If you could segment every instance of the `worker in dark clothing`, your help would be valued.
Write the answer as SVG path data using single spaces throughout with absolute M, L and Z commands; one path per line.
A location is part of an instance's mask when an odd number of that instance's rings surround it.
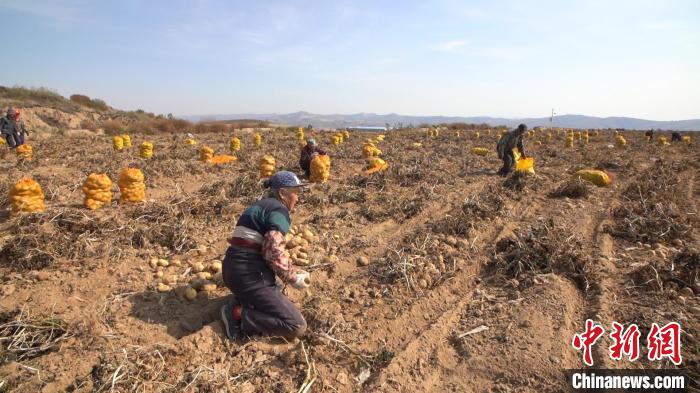
M 9 106 L 6 117 L 0 118 L 0 131 L 5 138 L 9 147 L 14 148 L 24 144 L 25 134 L 28 134 L 23 125 L 19 120 L 20 112 Z
M 498 172 L 499 175 L 503 177 L 507 176 L 515 164 L 515 157 L 512 150 L 517 147 L 522 158 L 526 158 L 523 146 L 523 137 L 528 127 L 524 124 L 520 124 L 517 129 L 508 132 L 501 137 L 497 144 L 497 149 L 498 157 L 503 160 L 503 167 Z
M 680 142 L 682 140 L 681 135 L 679 132 L 673 132 L 672 135 L 671 142 Z
M 653 140 L 653 136 L 654 132 L 653 129 L 651 129 L 645 132 L 645 136 L 647 137 L 647 141 L 651 143 Z
M 298 290 L 304 290 L 310 286 L 310 273 L 296 269 L 287 255 L 285 237 L 291 226 L 291 212 L 293 212 L 304 185 L 293 172 L 281 171 L 274 174 L 265 185 L 270 188 L 267 197 L 250 205 L 239 218 L 229 242 L 230 246 L 223 262 L 223 279 L 225 284 L 236 297 L 235 302 L 223 305 L 221 309 L 221 315 L 227 337 L 233 340 L 239 339 L 247 335 L 259 335 L 278 336 L 290 339 L 301 336 L 306 329 L 307 324 L 300 311 L 279 288 L 276 284 L 276 277 Z
M 312 160 L 318 155 L 324 155 L 327 153 L 319 148 L 314 138 L 309 138 L 306 145 L 301 149 L 299 164 L 301 168 L 304 172 L 307 177 L 310 176 L 310 165 Z

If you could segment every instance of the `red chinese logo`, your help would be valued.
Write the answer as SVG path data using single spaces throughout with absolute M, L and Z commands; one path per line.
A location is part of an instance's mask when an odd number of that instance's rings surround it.
M 637 325 L 632 323 L 626 330 L 623 330 L 623 325 L 616 322 L 612 322 L 613 331 L 610 335 L 613 340 L 613 344 L 609 348 L 610 358 L 614 360 L 621 360 L 624 354 L 628 357 L 630 361 L 636 361 L 639 357 L 639 339 L 641 334 Z
M 584 332 L 579 334 L 574 335 L 572 342 L 573 348 L 577 350 L 583 350 L 583 359 L 585 364 L 589 366 L 593 365 L 592 353 L 591 348 L 602 335 L 605 331 L 601 325 L 595 324 L 592 320 L 588 319 L 586 322 L 586 328 Z
M 680 349 L 680 324 L 676 322 L 671 322 L 661 328 L 654 322 L 647 337 L 648 345 L 648 359 L 651 361 L 667 358 L 672 361 L 674 365 L 679 365 L 682 360 Z

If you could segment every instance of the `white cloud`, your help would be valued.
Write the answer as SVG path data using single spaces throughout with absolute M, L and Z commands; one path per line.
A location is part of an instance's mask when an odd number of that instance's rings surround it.
M 463 47 L 467 44 L 467 40 L 458 39 L 460 40 L 453 40 L 436 44 L 433 48 L 434 50 L 447 52 L 451 52 Z

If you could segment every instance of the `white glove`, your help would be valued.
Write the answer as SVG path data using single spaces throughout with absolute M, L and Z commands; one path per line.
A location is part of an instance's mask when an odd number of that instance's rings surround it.
M 298 290 L 302 290 L 308 288 L 310 285 L 310 273 L 303 271 L 298 271 L 296 274 L 296 279 L 295 281 L 291 283 L 292 287 L 293 287 Z

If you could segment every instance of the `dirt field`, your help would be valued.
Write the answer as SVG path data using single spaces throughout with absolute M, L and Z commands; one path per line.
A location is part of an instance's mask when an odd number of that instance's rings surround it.
M 245 206 L 263 193 L 258 181 L 258 160 L 264 153 L 275 155 L 280 169 L 297 170 L 298 151 L 293 133 L 264 133 L 263 147 L 253 147 L 251 134 L 238 133 L 244 144 L 236 163 L 215 168 L 199 161 L 199 148 L 205 144 L 226 155 L 231 135 L 202 135 L 196 148 L 185 144 L 181 136 L 154 136 L 154 159 L 145 162 L 136 155 L 143 136 L 133 135 L 134 149 L 115 153 L 110 137 L 86 136 L 32 142 L 35 159 L 21 164 L 11 152 L 0 161 L 0 203 L 6 208 L 10 186 L 24 175 L 31 175 L 43 186 L 47 207 L 46 213 L 11 217 L 5 208 L 0 219 L 0 391 L 34 392 L 169 391 L 296 392 L 313 378 L 310 392 L 559 392 L 567 389 L 563 370 L 582 367 L 582 355 L 571 347 L 572 336 L 583 331 L 585 319 L 597 320 L 609 331 L 612 321 L 638 324 L 642 331 L 642 360 L 613 362 L 608 356 L 609 332 L 593 348 L 596 368 L 675 368 L 669 361 L 646 361 L 646 336 L 652 324 L 681 323 L 683 365 L 697 384 L 700 379 L 700 268 L 698 212 L 700 144 L 648 145 L 641 134 L 627 133 L 627 149 L 609 148 L 614 135 L 606 130 L 585 146 L 578 140 L 574 149 L 565 149 L 562 134 L 549 143 L 540 134 L 526 139 L 526 151 L 536 157 L 536 175 L 503 179 L 494 174 L 500 164 L 494 153 L 485 157 L 470 154 L 472 146 L 494 147 L 496 134 L 475 139 L 463 131 L 460 138 L 447 131 L 433 139 L 418 130 L 390 132 L 378 146 L 391 169 L 368 177 L 362 174 L 361 144 L 371 134 L 355 133 L 337 149 L 326 144 L 331 134 L 316 134 L 333 159 L 331 181 L 307 191 L 292 218 L 321 236 L 311 256 L 312 287 L 304 292 L 286 289 L 308 320 L 309 330 L 303 340 L 291 343 L 261 337 L 240 344 L 226 341 L 217 312 L 229 294 L 225 288 L 200 293 L 194 302 L 180 296 L 196 264 L 222 259 L 227 237 Z M 114 204 L 93 212 L 83 208 L 81 186 L 89 172 L 107 172 L 114 183 Z M 120 169 L 128 165 L 141 167 L 147 180 L 147 203 L 120 206 L 116 181 Z M 573 172 L 588 166 L 606 170 L 615 178 L 607 189 L 567 182 Z M 163 294 L 155 290 L 159 280 L 149 262 L 155 256 L 172 262 L 161 271 L 179 278 L 174 290 Z M 489 330 L 462 335 L 484 324 Z M 365 255 L 370 263 L 357 263 Z

